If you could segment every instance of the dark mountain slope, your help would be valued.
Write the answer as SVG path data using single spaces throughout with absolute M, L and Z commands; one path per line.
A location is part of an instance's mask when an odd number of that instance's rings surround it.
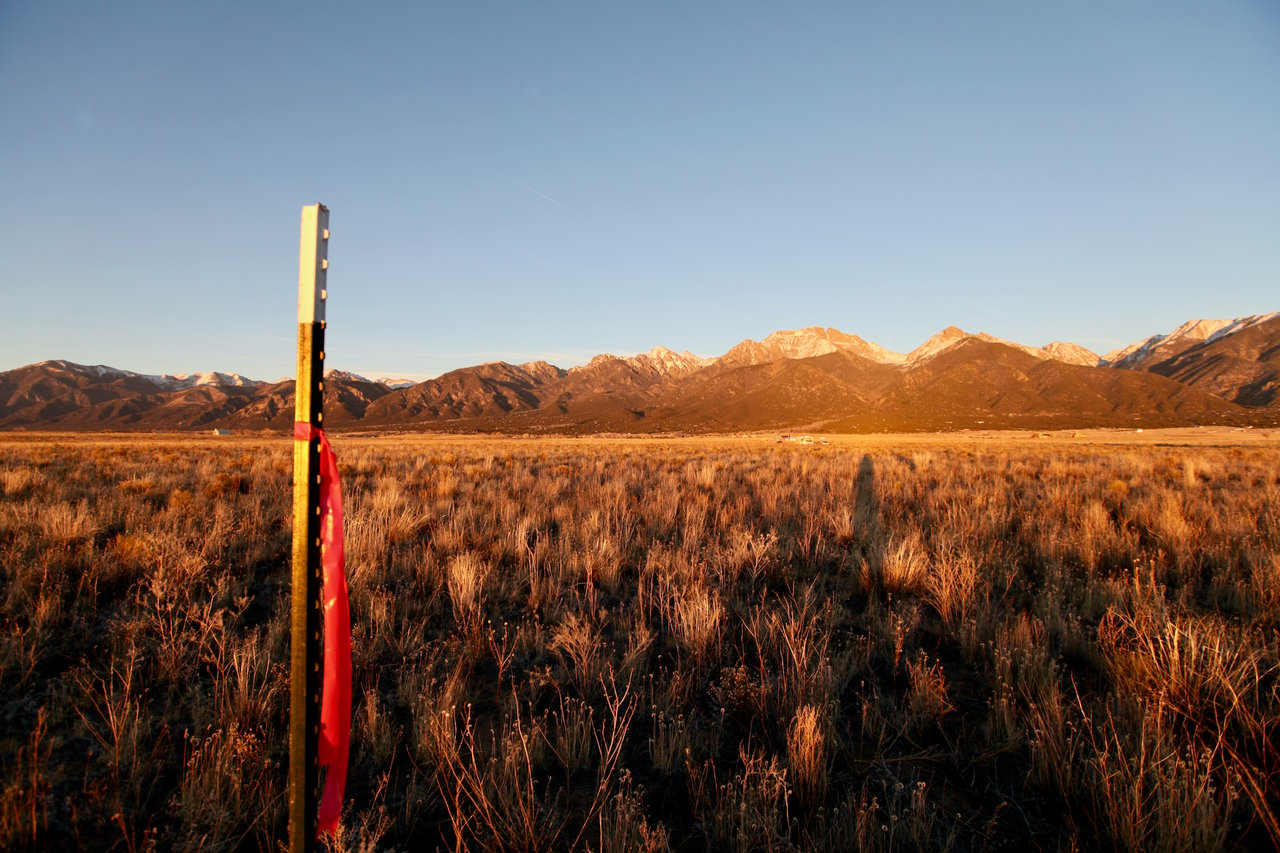
M 430 381 L 390 392 L 368 406 L 363 419 L 370 425 L 399 425 L 434 421 L 500 417 L 516 411 L 539 408 L 542 401 L 539 391 L 547 379 L 563 371 L 531 370 L 504 362 L 495 362 L 453 371 Z
M 809 425 L 867 409 L 883 387 L 899 375 L 899 369 L 845 352 L 839 351 L 801 360 L 789 358 L 739 367 L 715 365 L 687 378 L 666 393 L 650 413 L 647 426 L 652 429 L 712 430 L 767 429 Z
M 1280 316 L 1222 337 L 1197 344 L 1171 357 L 1150 365 L 1148 370 L 1245 406 L 1256 407 L 1280 407 Z
M 903 374 L 867 414 L 840 419 L 828 426 L 836 430 L 873 428 L 926 430 L 986 427 L 1053 427 L 1162 425 L 1200 423 L 1235 423 L 1247 414 L 1238 406 L 1211 395 L 1155 375 L 1039 359 L 1012 347 L 970 338 Z

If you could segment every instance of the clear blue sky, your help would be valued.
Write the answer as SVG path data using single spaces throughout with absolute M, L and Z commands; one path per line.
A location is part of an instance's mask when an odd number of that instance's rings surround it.
M 634 353 L 661 344 L 710 356 L 776 329 L 828 324 L 904 352 L 949 323 L 1036 345 L 1063 338 L 1103 351 L 1198 317 L 1231 317 L 1280 309 L 1280 5 L 1271 0 L 1195 2 L 472 3 L 26 2 L 0 2 L 0 370 L 54 357 L 156 373 L 226 370 L 269 379 L 293 373 L 298 210 L 317 200 L 332 208 L 329 365 L 368 374 L 429 375 L 488 360 L 579 362 L 598 352 Z

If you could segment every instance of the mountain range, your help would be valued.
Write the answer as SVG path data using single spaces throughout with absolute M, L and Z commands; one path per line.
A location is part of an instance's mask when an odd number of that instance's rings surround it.
M 1280 312 L 1226 320 L 1195 320 L 1102 356 L 1065 341 L 1037 348 L 949 326 L 908 353 L 897 353 L 852 334 L 820 327 L 775 332 L 760 341 L 746 339 L 715 359 L 659 347 L 631 357 L 600 354 L 583 365 L 567 369 L 542 361 L 517 364 L 494 362 L 455 370 L 425 382 L 368 378 L 336 370 L 325 373 L 325 422 L 330 428 L 541 433 L 643 432 L 648 433 L 802 429 L 813 431 L 931 430 L 1216 424 L 1280 424 Z M 177 430 L 216 429 L 289 431 L 293 413 L 293 379 L 263 382 L 225 373 L 160 376 L 62 361 L 47 361 L 0 373 L 0 429 L 63 430 Z

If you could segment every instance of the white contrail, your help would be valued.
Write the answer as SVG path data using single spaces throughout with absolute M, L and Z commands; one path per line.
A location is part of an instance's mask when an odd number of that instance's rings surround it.
M 548 195 L 521 181 L 513 179 L 509 179 L 514 183 L 550 202 L 562 208 L 567 206 Z

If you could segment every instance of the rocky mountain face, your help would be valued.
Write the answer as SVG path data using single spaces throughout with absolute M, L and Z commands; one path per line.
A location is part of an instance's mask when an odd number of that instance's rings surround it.
M 376 381 L 337 370 L 326 373 L 326 423 L 337 428 L 411 429 L 528 432 L 713 432 L 759 429 L 797 429 L 847 431 L 1018 427 L 1151 426 L 1207 423 L 1280 424 L 1280 317 L 1280 313 L 1220 321 L 1193 321 L 1103 357 L 1064 341 L 1037 348 L 949 326 L 909 353 L 895 353 L 852 334 L 821 327 L 776 332 L 759 341 L 745 340 L 715 359 L 658 347 L 635 356 L 602 355 L 569 370 L 542 361 L 519 364 L 496 362 L 459 369 L 425 382 Z M 293 381 L 259 382 L 232 374 L 154 376 L 51 360 L 0 374 L 0 429 L 230 429 L 288 431 L 293 417 Z
M 1103 356 L 1103 362 L 1110 366 L 1131 369 L 1143 369 L 1160 362 L 1168 360 L 1197 345 L 1232 336 L 1236 333 L 1280 317 L 1280 312 L 1251 316 L 1229 320 L 1194 320 L 1186 322 L 1168 334 L 1158 334 Z
M 1053 342 L 1040 349 L 1042 353 L 1047 357 L 1056 361 L 1087 366 L 1098 366 L 1102 360 L 1099 355 L 1086 348 L 1069 342 Z
M 1170 346 L 1161 346 L 1161 342 L 1150 348 L 1145 356 L 1136 359 L 1137 352 L 1125 356 L 1135 369 L 1162 375 L 1244 406 L 1280 408 L 1280 312 L 1233 322 L 1205 335 L 1185 335 Z
M 242 427 L 289 429 L 293 416 L 294 383 L 292 379 L 271 383 L 245 379 L 235 374 L 209 374 L 153 376 L 99 366 L 86 366 L 64 361 L 48 361 L 0 374 L 0 428 L 57 429 L 112 429 L 149 430 Z M 348 425 L 360 419 L 371 402 L 392 389 L 352 374 L 330 370 L 326 375 L 326 420 L 336 425 Z
M 835 352 L 846 352 L 875 361 L 889 363 L 901 363 L 906 358 L 856 336 L 844 333 L 832 328 L 810 327 L 805 329 L 774 332 L 759 342 L 749 339 L 742 341 L 714 362 L 728 366 L 739 366 L 763 364 L 782 359 L 801 359 L 815 357 Z

